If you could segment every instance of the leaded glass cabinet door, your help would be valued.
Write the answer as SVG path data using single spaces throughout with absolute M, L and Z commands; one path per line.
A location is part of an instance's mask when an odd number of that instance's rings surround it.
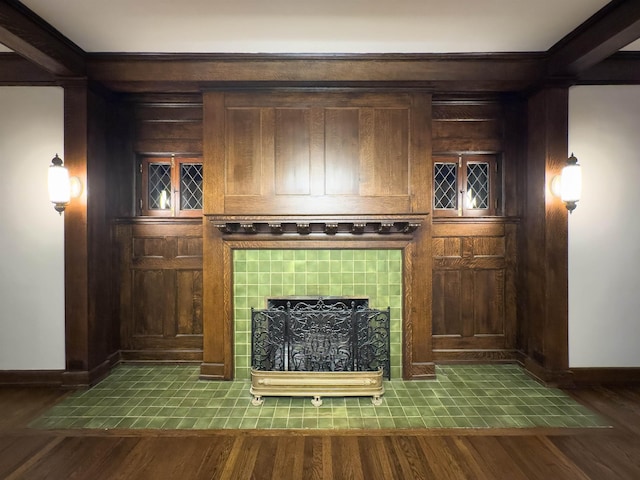
M 195 163 L 191 161 L 184 161 L 179 164 L 179 183 L 180 187 L 179 194 L 180 201 L 179 208 L 181 212 L 192 212 L 197 211 L 199 216 L 203 208 L 203 167 L 202 163 Z
M 202 216 L 203 200 L 203 169 L 202 160 L 198 158 L 162 157 L 148 157 L 143 159 L 140 164 L 141 184 L 141 193 L 139 197 L 140 215 L 176 217 Z
M 497 156 L 493 154 L 465 154 L 454 156 L 435 156 L 433 164 L 433 183 L 434 187 L 433 198 L 434 216 L 489 216 L 497 214 L 500 188 L 499 175 Z

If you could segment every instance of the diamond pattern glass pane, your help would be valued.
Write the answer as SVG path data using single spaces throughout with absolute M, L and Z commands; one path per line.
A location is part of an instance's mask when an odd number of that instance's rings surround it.
M 183 210 L 197 210 L 203 208 L 203 193 L 202 189 L 203 173 L 202 164 L 189 164 L 183 163 L 181 166 L 180 176 L 181 208 Z
M 454 163 L 434 163 L 434 209 L 457 209 L 457 195 L 456 191 L 457 181 L 457 165 Z
M 466 207 L 470 209 L 485 209 L 489 208 L 489 163 L 469 163 L 467 166 L 467 178 Z
M 171 208 L 171 165 L 167 163 L 150 163 L 148 167 L 148 201 L 149 209 L 160 209 L 167 210 Z

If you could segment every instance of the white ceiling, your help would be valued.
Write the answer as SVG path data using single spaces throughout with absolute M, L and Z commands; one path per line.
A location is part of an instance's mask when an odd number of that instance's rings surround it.
M 206 53 L 441 53 L 528 52 L 545 51 L 609 2 L 608 0 L 383 0 L 110 0 L 21 0 L 24 4 L 87 52 Z M 640 39 L 623 49 L 640 51 Z M 0 52 L 9 50 L 0 44 Z
M 523 52 L 545 51 L 605 5 L 607 0 L 287 0 L 21 0 L 24 4 L 84 50 L 90 52 L 207 53 L 400 53 Z M 640 40 L 625 49 L 640 51 Z

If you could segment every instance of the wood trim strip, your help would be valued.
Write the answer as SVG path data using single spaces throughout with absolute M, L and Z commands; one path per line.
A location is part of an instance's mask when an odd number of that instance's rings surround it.
M 573 385 L 577 387 L 581 387 L 603 385 L 636 385 L 640 384 L 640 367 L 592 367 L 588 368 L 571 368 Z
M 43 386 L 52 387 L 50 386 L 58 387 L 62 385 L 62 376 L 64 372 L 63 370 L 2 370 L 0 373 L 0 386 L 23 386 L 38 387 Z

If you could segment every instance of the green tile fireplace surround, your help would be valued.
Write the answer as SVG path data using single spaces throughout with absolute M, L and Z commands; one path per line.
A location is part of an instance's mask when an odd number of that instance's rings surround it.
M 251 325 L 251 307 L 259 309 L 266 308 L 266 298 L 290 296 L 351 296 L 368 297 L 370 308 L 385 309 L 391 306 L 390 339 L 391 379 L 402 378 L 402 353 L 402 249 L 311 249 L 307 250 L 287 249 L 250 249 L 233 251 L 233 282 L 235 370 L 235 380 L 250 379 Z

